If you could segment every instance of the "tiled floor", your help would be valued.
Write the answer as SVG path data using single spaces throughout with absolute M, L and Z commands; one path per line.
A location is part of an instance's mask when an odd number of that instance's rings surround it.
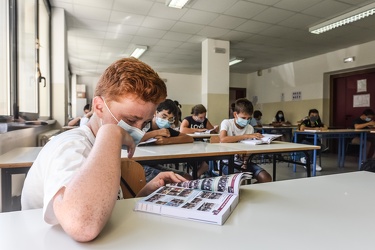
M 339 169 L 337 162 L 337 154 L 333 154 L 328 152 L 326 153 L 322 153 L 322 165 L 321 163 L 322 170 L 321 172 L 317 172 L 316 176 L 335 174 L 356 171 L 358 171 L 358 157 L 352 156 L 347 156 L 345 160 L 344 167 Z M 293 165 L 287 163 L 279 162 L 278 164 L 277 162 L 276 179 L 277 181 L 284 180 L 302 178 L 306 178 L 306 171 L 303 166 L 297 165 L 296 172 L 293 172 Z M 259 164 L 266 170 L 272 175 L 272 164 Z

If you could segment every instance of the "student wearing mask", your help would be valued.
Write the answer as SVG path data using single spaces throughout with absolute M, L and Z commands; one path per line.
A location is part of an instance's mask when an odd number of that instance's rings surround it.
M 278 110 L 274 118 L 273 117 L 272 125 L 275 126 L 281 126 L 290 125 L 290 121 L 289 123 L 285 118 L 284 114 L 282 110 Z
M 166 85 L 154 70 L 144 63 L 134 58 L 124 58 L 115 62 L 106 69 L 100 78 L 95 91 L 92 106 L 93 114 L 87 125 L 61 133 L 44 146 L 29 171 L 24 184 L 21 199 L 22 209 L 43 208 L 43 217 L 46 222 L 53 225 L 60 224 L 63 230 L 74 239 L 81 242 L 87 242 L 97 237 L 107 222 L 115 205 L 120 187 L 121 167 L 121 150 L 123 145 L 127 147 L 128 158 L 132 158 L 136 147 L 144 135 L 143 129 L 152 119 L 158 105 L 165 100 L 167 93 Z M 144 196 L 149 194 L 167 183 L 183 181 L 187 179 L 172 172 L 163 172 L 144 186 L 137 196 Z
M 187 134 L 193 134 L 196 132 L 206 132 L 204 131 L 209 130 L 214 129 L 210 132 L 213 134 L 217 134 L 219 130 L 219 129 L 218 125 L 213 126 L 207 118 L 206 115 L 207 111 L 203 104 L 198 104 L 193 107 L 191 111 L 191 116 L 188 116 L 184 118 L 182 122 L 180 127 L 180 131 Z M 199 178 L 201 176 L 209 170 L 209 166 L 207 162 L 203 161 L 198 167 L 198 169 L 197 174 Z M 196 140 L 200 140 L 202 139 L 198 139 Z
M 370 129 L 375 127 L 375 123 L 374 118 L 375 114 L 373 110 L 371 109 L 365 109 L 360 116 L 353 121 L 353 124 L 352 128 L 357 129 Z M 367 158 L 375 158 L 375 138 L 369 136 L 367 137 L 366 152 Z M 360 144 L 360 137 L 356 137 L 352 139 L 352 143 L 355 144 Z
M 242 140 L 255 138 L 258 139 L 264 136 L 259 133 L 254 133 L 254 128 L 249 124 L 251 118 L 253 114 L 253 106 L 251 102 L 245 98 L 241 98 L 236 100 L 233 114 L 235 118 L 231 119 L 227 119 L 223 120 L 220 126 L 220 132 L 219 136 L 222 143 L 236 143 Z M 249 171 L 253 173 L 253 177 L 260 183 L 273 181 L 269 173 L 258 165 L 254 163 L 247 160 L 249 156 L 247 155 L 235 155 L 235 161 L 236 169 L 244 171 Z M 223 171 L 223 173 L 228 171 Z
M 150 127 L 146 133 L 143 137 L 141 141 L 146 141 L 151 138 L 156 138 L 155 144 L 161 145 L 176 144 L 187 143 L 191 143 L 194 141 L 192 137 L 183 133 L 179 132 L 172 128 L 178 113 L 178 108 L 173 100 L 167 98 L 165 101 L 159 104 L 157 108 L 153 118 L 150 124 Z M 147 165 L 143 165 L 145 172 L 147 182 L 151 181 L 155 177 L 161 172 L 166 171 L 172 171 L 179 174 L 187 179 L 193 179 L 190 175 L 182 171 L 166 167 L 166 166 L 160 164 L 151 166 Z
M 322 122 L 320 118 L 319 113 L 317 109 L 310 109 L 308 113 L 308 119 L 303 120 L 303 121 L 300 126 L 300 131 L 303 131 L 307 129 L 312 130 L 323 130 L 327 129 L 325 125 Z M 315 139 L 306 137 L 300 136 L 299 136 L 299 142 L 305 144 L 314 144 L 314 140 Z M 316 166 L 316 171 L 320 171 L 323 169 L 317 163 Z M 306 158 L 302 156 L 301 161 L 302 163 L 306 163 Z M 321 142 L 322 141 L 318 140 L 318 146 L 322 146 Z M 320 152 L 322 150 L 319 150 L 319 154 Z M 309 158 L 312 160 L 312 157 Z M 310 152 L 310 156 L 312 155 Z
M 207 110 L 206 109 L 202 104 L 198 104 L 193 107 L 191 112 L 191 116 L 188 116 L 184 118 L 182 122 L 180 127 L 180 131 L 187 134 L 193 134 L 196 132 L 205 132 L 203 131 L 214 129 L 211 133 L 217 133 L 219 132 L 219 128 L 216 124 L 214 127 L 206 117 Z

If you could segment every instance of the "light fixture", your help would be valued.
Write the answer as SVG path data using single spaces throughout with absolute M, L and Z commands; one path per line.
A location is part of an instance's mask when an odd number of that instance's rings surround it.
M 140 58 L 142 55 L 148 48 L 147 46 L 137 45 L 136 46 L 136 47 L 130 56 L 131 57 Z
M 181 9 L 186 5 L 189 0 L 167 0 L 166 3 L 166 4 L 168 7 Z
M 241 58 L 235 57 L 231 59 L 230 58 L 229 65 L 230 66 L 231 66 L 238 63 L 242 62 L 244 59 L 245 58 Z
M 344 60 L 344 63 L 354 62 L 355 61 L 355 57 L 347 57 L 349 58 L 344 58 L 343 62 Z
M 375 14 L 375 3 L 371 3 L 373 4 L 370 4 L 352 11 L 336 17 L 309 28 L 309 32 L 316 34 L 320 34 L 338 27 L 351 23 L 372 15 Z

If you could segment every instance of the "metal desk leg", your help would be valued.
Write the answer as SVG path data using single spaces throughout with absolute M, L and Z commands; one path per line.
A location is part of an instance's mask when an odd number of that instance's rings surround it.
M 360 134 L 360 148 L 359 157 L 358 166 L 358 170 L 360 170 L 362 162 L 366 161 L 367 155 L 366 156 L 367 138 L 367 132 L 363 132 L 361 133 Z
M 233 174 L 234 172 L 234 155 L 231 155 L 228 160 L 228 174 Z
M 15 174 L 27 174 L 27 173 L 30 168 L 31 167 L 23 167 L 19 168 L 2 168 L 1 171 L 1 185 L 2 193 L 1 191 L 2 201 L 2 212 L 7 212 L 12 211 L 12 175 Z
M 298 132 L 295 132 L 294 137 L 294 143 L 297 143 Z M 296 161 L 297 155 L 297 153 L 295 152 L 293 152 L 293 161 Z M 293 163 L 293 172 L 296 172 L 296 165 L 297 164 Z
M 338 156 L 338 164 L 339 168 L 340 168 L 344 167 L 345 151 L 345 137 L 343 135 L 339 135 L 339 139 Z
M 312 176 L 316 176 L 316 164 L 317 150 L 315 150 L 317 149 L 313 150 L 313 161 L 312 172 Z M 317 146 L 317 139 L 318 135 L 316 134 L 314 134 L 314 145 Z M 307 163 L 307 160 L 306 161 Z
M 276 181 L 276 154 L 273 154 L 273 181 Z
M 7 170 L 8 169 L 2 168 L 1 171 L 1 178 L 2 198 L 2 212 L 7 212 L 11 211 L 12 200 L 11 199 L 11 186 L 12 188 L 11 175 Z
M 308 151 L 301 151 L 305 154 L 306 162 L 306 167 L 307 177 L 311 177 L 311 167 L 310 160 L 310 156 Z

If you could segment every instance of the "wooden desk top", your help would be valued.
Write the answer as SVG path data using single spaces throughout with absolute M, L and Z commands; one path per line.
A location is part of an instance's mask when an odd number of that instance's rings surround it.
M 229 155 L 240 154 L 261 153 L 284 152 L 288 152 L 319 149 L 319 146 L 275 141 L 270 144 L 254 145 L 250 145 L 242 143 L 216 143 L 196 142 L 183 144 L 161 145 L 138 146 L 132 159 L 136 161 L 147 160 L 170 159 L 200 157 L 208 156 Z M 127 158 L 127 151 L 122 149 L 121 158 Z
M 34 161 L 37 157 L 42 147 L 19 147 L 21 148 L 16 148 L 0 156 L 0 168 L 7 168 L 26 167 L 30 167 L 33 163 Z
M 336 249 L 345 250 L 354 249 L 369 250 L 374 248 L 375 240 L 373 236 L 375 216 L 375 199 L 371 199 L 375 185 L 375 174 L 368 172 L 354 172 L 348 173 L 259 184 L 242 186 L 240 196 L 240 202 L 223 226 L 214 225 L 133 211 L 134 206 L 137 199 L 128 199 L 117 202 L 109 221 L 97 239 L 88 243 L 78 243 L 71 239 L 62 229 L 59 225 L 53 226 L 46 224 L 42 217 L 42 209 L 38 209 L 0 214 L 1 249 L 24 249 L 53 250 L 66 249 L 72 250 L 93 249 L 172 249 L 191 250 L 191 248 L 220 250 L 224 249 L 243 248 L 277 250 L 282 249 L 297 250 Z
M 369 132 L 372 130 L 368 129 L 325 129 L 327 130 L 313 131 L 304 131 L 296 130 L 295 132 L 299 133 L 300 134 L 312 134 L 310 133 L 325 134 L 323 133 L 331 134 L 338 133 L 336 134 L 343 133 L 358 133 Z
M 141 146 L 136 149 L 134 156 L 132 159 L 136 161 L 145 160 L 151 160 L 170 159 L 199 157 L 225 155 L 243 154 L 256 153 L 289 152 L 297 151 L 319 149 L 319 146 L 308 145 L 304 144 L 290 143 L 275 141 L 270 144 L 254 145 L 249 145 L 241 143 L 214 143 L 198 142 L 182 144 L 162 145 Z M 38 155 L 42 147 L 20 147 L 12 150 L 0 156 L 0 168 L 30 167 Z M 121 156 L 123 158 L 127 158 L 127 151 L 122 149 Z

